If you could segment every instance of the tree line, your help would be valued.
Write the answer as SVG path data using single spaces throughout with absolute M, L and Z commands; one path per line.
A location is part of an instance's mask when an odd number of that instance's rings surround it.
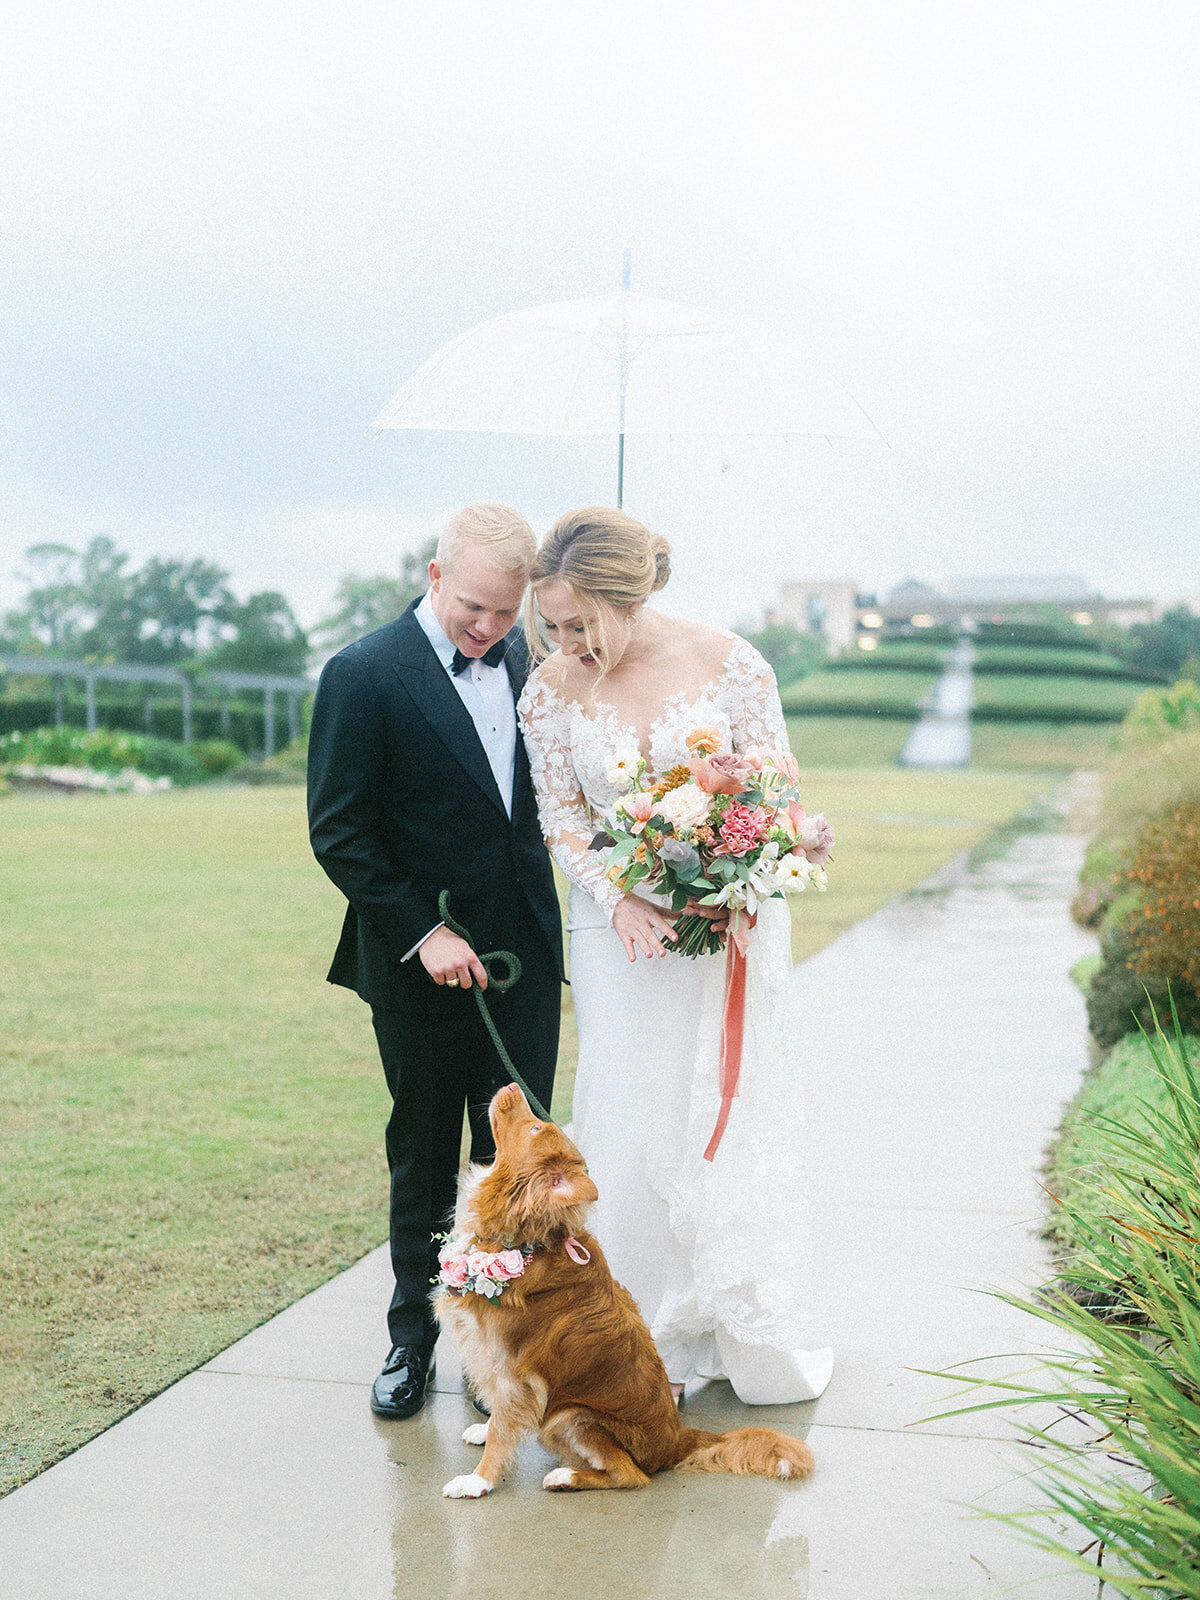
M 52 541 L 27 547 L 21 576 L 27 589 L 21 603 L 0 617 L 0 651 L 161 666 L 195 663 L 213 669 L 294 675 L 306 673 L 314 646 L 334 650 L 400 615 L 411 600 L 424 592 L 428 563 L 436 547 L 436 539 L 403 557 L 398 577 L 345 575 L 336 590 L 331 613 L 309 632 L 301 627 L 284 594 L 266 589 L 239 600 L 230 586 L 230 572 L 205 558 L 151 558 L 138 568 L 108 535 L 95 535 L 80 549 Z
M 38 543 L 25 550 L 24 602 L 0 618 L 0 650 L 167 666 L 196 663 L 208 668 L 294 675 L 306 673 L 314 647 L 326 654 L 393 620 L 426 589 L 428 564 L 436 549 L 436 537 L 402 556 L 396 576 L 345 574 L 335 591 L 330 612 L 308 633 L 300 626 L 284 594 L 268 589 L 239 600 L 230 587 L 228 570 L 203 558 L 150 558 L 138 569 L 108 535 L 100 534 L 79 550 L 60 543 Z M 1200 618 L 1182 607 L 1167 613 L 1161 621 L 1122 629 L 1108 623 L 1087 630 L 1117 654 L 1138 665 L 1174 673 L 1200 670 Z M 743 631 L 771 663 L 782 686 L 816 669 L 825 653 L 822 641 L 788 622 Z M 1066 633 L 1078 630 L 1065 616 L 1057 615 L 1054 623 Z

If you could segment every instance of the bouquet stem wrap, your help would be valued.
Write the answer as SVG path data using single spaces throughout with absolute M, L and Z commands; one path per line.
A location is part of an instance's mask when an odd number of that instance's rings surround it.
M 716 1124 L 703 1158 L 711 1163 L 719 1146 L 728 1122 L 733 1100 L 738 1093 L 744 1033 L 746 982 L 746 946 L 748 930 L 740 914 L 735 913 L 731 921 L 728 935 L 722 1025 L 720 1072 L 720 1106 Z

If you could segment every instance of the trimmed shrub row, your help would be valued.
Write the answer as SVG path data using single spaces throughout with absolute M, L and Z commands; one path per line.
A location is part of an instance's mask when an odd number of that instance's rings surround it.
M 984 622 L 977 624 L 975 632 L 976 643 L 982 646 L 992 643 L 1065 649 L 1087 652 L 1102 652 L 1104 647 L 1098 640 L 1059 631 L 1043 624 L 1013 622 L 996 623 Z
M 982 654 L 973 665 L 976 676 L 1009 675 L 1043 676 L 1079 680 L 1085 679 L 1136 684 L 1168 685 L 1171 681 L 1168 675 L 1137 668 L 1101 657 L 1095 661 L 1080 658 L 1076 664 L 1067 665 L 1037 660 L 1032 654 L 1028 659 L 994 660 Z

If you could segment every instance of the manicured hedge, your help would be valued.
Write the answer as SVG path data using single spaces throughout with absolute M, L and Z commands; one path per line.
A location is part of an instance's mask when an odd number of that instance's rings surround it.
M 1045 647 L 1090 652 L 1101 652 L 1104 648 L 1099 641 L 1087 637 L 1062 633 L 1051 627 L 1038 623 L 1006 622 L 996 623 L 982 622 L 976 625 L 975 638 L 978 645 L 999 644 Z
M 1025 673 L 976 676 L 974 685 L 976 717 L 995 720 L 1036 718 L 1051 721 L 1121 721 L 1132 707 L 1140 692 L 1139 685 L 1098 679 L 1051 677 Z
M 974 669 L 977 674 L 989 675 L 1010 674 L 1072 678 L 1089 678 L 1145 684 L 1165 684 L 1170 680 L 1166 675 L 1133 667 L 1114 656 L 1099 654 L 1093 655 L 1070 650 L 1037 649 L 1029 647 L 990 646 L 977 651 Z

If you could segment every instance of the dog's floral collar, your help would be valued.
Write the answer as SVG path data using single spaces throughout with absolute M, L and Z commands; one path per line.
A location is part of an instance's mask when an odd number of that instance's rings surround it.
M 453 1294 L 478 1293 L 489 1299 L 497 1298 L 509 1282 L 522 1275 L 533 1252 L 532 1247 L 516 1248 L 497 1251 L 480 1250 L 470 1237 L 452 1237 L 446 1240 L 439 1252 L 439 1283 Z
M 529 1245 L 497 1251 L 485 1251 L 478 1248 L 471 1237 L 441 1236 L 444 1240 L 438 1256 L 440 1269 L 437 1281 L 451 1294 L 459 1296 L 469 1293 L 477 1293 L 490 1300 L 498 1298 L 508 1283 L 523 1275 L 537 1245 Z M 572 1260 L 581 1266 L 590 1261 L 590 1253 L 575 1238 L 568 1238 L 563 1247 Z

